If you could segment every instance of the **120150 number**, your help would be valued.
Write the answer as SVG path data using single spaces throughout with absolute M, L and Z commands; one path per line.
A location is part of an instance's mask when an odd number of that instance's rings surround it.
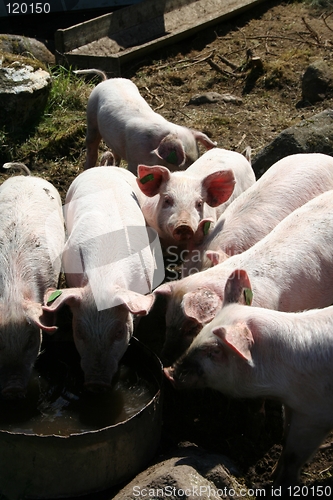
M 51 9 L 50 3 L 44 3 L 40 2 L 34 3 L 19 3 L 10 3 L 6 4 L 8 14 L 46 14 L 50 13 Z

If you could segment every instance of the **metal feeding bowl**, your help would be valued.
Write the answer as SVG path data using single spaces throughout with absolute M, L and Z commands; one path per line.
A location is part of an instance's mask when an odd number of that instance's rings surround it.
M 93 395 L 84 391 L 78 356 L 71 342 L 49 342 L 36 363 L 36 369 L 25 399 L 16 401 L 0 400 L 0 497 L 8 500 L 62 498 L 78 496 L 100 492 L 129 479 L 145 468 L 157 449 L 160 439 L 162 416 L 161 392 L 163 376 L 161 363 L 157 356 L 133 337 L 123 358 L 111 393 Z

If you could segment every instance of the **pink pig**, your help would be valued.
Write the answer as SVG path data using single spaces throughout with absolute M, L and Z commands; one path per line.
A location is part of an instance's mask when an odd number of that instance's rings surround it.
M 200 225 L 196 234 L 190 243 L 191 251 L 184 258 L 182 273 L 183 277 L 211 266 L 211 262 L 204 256 L 206 251 L 218 251 L 220 255 L 220 260 L 245 251 L 266 235 L 284 218 L 294 210 L 316 196 L 328 190 L 333 189 L 333 157 L 324 154 L 314 153 L 312 154 L 297 154 L 285 157 L 270 167 L 260 179 L 231 203 L 217 221 L 215 226 L 209 235 L 205 236 Z
M 171 367 L 165 369 L 165 373 L 176 388 L 209 387 L 217 390 L 230 397 L 243 398 L 271 398 L 283 402 L 285 419 L 284 426 L 285 436 L 283 450 L 273 475 L 276 486 L 281 486 L 284 492 L 288 492 L 288 487 L 298 482 L 301 467 L 310 459 L 333 426 L 333 393 L 332 389 L 333 367 L 333 306 L 322 309 L 317 309 L 294 313 L 277 311 L 245 305 L 251 286 L 246 271 L 236 270 L 227 281 L 224 293 L 224 300 L 222 309 L 210 323 L 205 325 L 183 356 Z
M 89 98 L 87 108 L 87 132 L 86 139 L 87 153 L 85 167 L 87 169 L 96 165 L 99 144 L 102 138 L 111 149 L 115 160 L 115 164 L 119 165 L 121 159 L 127 160 L 129 171 L 136 173 L 138 164 L 154 165 L 158 164 L 166 166 L 171 170 L 185 169 L 198 158 L 199 154 L 197 140 L 207 149 L 215 147 L 216 143 L 210 140 L 206 134 L 170 122 L 154 111 L 140 94 L 138 88 L 131 80 L 123 78 L 113 78 L 99 83 L 93 90 Z M 95 70 L 81 70 L 76 73 L 98 72 Z
M 157 231 L 164 247 L 171 245 L 179 246 L 187 243 L 194 235 L 200 225 L 207 234 L 209 227 L 235 198 L 255 182 L 255 176 L 249 160 L 239 153 L 218 148 L 213 148 L 205 153 L 184 171 L 171 173 L 166 167 L 138 165 L 138 185 L 147 198 L 141 206 L 147 223 Z
M 1 243 L 0 255 L 0 388 L 2 396 L 9 398 L 23 397 L 26 392 L 32 370 L 40 350 L 41 340 L 41 330 L 48 333 L 55 333 L 56 327 L 50 326 L 42 308 L 44 294 L 51 287 L 57 287 L 61 266 L 61 256 L 65 239 L 64 223 L 60 195 L 54 186 L 44 179 L 32 176 L 16 176 L 6 180 L 0 187 L 0 239 Z
M 100 391 L 109 389 L 121 358 L 126 350 L 133 331 L 133 315 L 147 315 L 153 303 L 155 297 L 146 294 L 152 290 L 157 257 L 153 253 L 143 215 L 138 202 L 141 193 L 137 186 L 134 174 L 122 168 L 105 166 L 92 168 L 80 174 L 72 183 L 66 197 L 65 215 L 68 237 L 63 255 L 63 265 L 68 287 L 45 299 L 50 302 L 43 309 L 50 313 L 57 311 L 66 303 L 73 313 L 73 331 L 74 341 L 81 358 L 81 365 L 85 378 L 85 386 L 91 391 Z
M 155 289 L 154 295 L 163 295 L 167 299 L 166 322 L 166 338 L 164 348 L 164 357 L 168 362 L 173 361 L 183 353 L 204 325 L 212 320 L 221 308 L 224 298 L 224 290 L 226 282 L 232 272 L 237 269 L 245 269 L 251 281 L 254 295 L 252 303 L 256 306 L 283 311 L 294 312 L 319 307 L 325 307 L 333 304 L 333 191 L 328 191 L 311 200 L 287 216 L 264 238 L 244 252 L 233 256 L 214 267 L 179 280 L 168 282 Z M 219 256 L 214 252 L 206 252 L 211 259 L 217 261 Z

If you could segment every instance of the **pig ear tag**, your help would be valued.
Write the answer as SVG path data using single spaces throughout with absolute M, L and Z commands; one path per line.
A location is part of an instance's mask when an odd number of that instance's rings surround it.
M 206 221 L 208 222 L 205 222 L 203 229 L 204 236 L 205 235 L 207 235 L 209 231 L 211 222 L 210 221 Z
M 58 297 L 62 294 L 62 290 L 54 290 L 56 291 L 52 292 L 48 299 L 47 304 L 50 304 L 52 302 Z
M 144 184 L 153 180 L 154 180 L 154 174 L 150 173 L 151 174 L 148 174 L 140 179 L 139 180 L 141 184 Z
M 177 156 L 176 151 L 172 150 L 166 158 L 166 161 L 169 163 L 177 165 Z
M 251 305 L 253 297 L 253 293 L 251 289 L 249 288 L 244 288 L 243 292 L 244 296 L 245 304 L 247 305 Z

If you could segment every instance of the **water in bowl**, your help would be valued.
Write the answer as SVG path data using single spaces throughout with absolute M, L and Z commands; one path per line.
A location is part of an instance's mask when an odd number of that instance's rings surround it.
M 153 385 L 139 368 L 123 362 L 121 363 L 112 388 L 108 393 L 94 394 L 85 391 L 83 387 L 83 379 L 76 356 L 68 356 L 64 359 L 51 356 L 50 360 L 43 352 L 44 358 L 37 365 L 30 382 L 26 398 L 16 401 L 0 399 L 0 430 L 16 433 L 43 435 L 59 435 L 64 436 L 97 430 L 125 421 L 139 412 L 151 401 L 155 393 Z

